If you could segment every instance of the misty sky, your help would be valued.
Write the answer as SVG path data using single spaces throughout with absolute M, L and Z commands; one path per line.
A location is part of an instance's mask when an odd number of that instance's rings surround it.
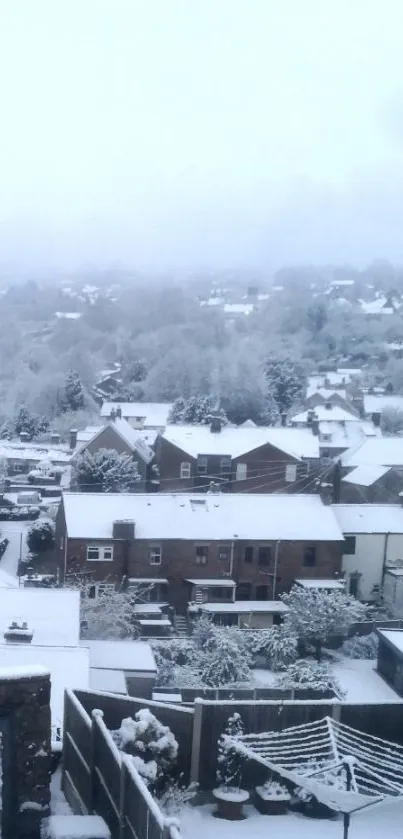
M 254 266 L 273 268 L 291 262 L 362 261 L 383 257 L 403 262 L 403 8 L 401 0 L 83 0 L 0 0 L 1 157 L 0 162 L 0 262 L 70 266 L 90 261 L 99 264 L 119 262 L 144 268 Z

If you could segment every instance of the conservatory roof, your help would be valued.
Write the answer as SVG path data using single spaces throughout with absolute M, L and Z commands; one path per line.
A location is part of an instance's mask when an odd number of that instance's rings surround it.
M 203 587 L 236 587 L 236 582 L 228 578 L 219 578 L 217 579 L 186 579 L 185 581 L 193 585 Z

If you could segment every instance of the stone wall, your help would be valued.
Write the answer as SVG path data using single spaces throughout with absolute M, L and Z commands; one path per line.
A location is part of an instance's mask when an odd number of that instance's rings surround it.
M 50 676 L 42 667 L 14 668 L 12 674 L 0 668 L 0 726 L 2 737 L 2 772 L 3 776 L 2 801 L 2 839 L 36 839 L 39 835 L 41 819 L 49 814 L 51 758 Z

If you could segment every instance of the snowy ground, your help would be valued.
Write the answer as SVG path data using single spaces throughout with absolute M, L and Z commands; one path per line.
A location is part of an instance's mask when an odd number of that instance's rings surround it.
M 11 521 L 0 523 L 0 530 L 1 536 L 8 537 L 9 543 L 3 556 L 0 561 L 0 569 L 15 577 L 18 575 L 18 567 L 20 556 L 20 551 L 22 547 L 22 558 L 26 557 L 28 553 L 26 541 L 26 534 L 29 527 L 32 522 Z
M 244 821 L 232 822 L 218 819 L 213 816 L 214 805 L 206 805 L 202 807 L 185 807 L 180 816 L 181 836 L 185 839 L 205 839 L 210 836 L 216 839 L 266 839 L 266 837 L 280 837 L 286 839 L 341 839 L 343 832 L 342 820 L 317 820 L 294 814 L 283 816 L 261 816 L 253 806 L 248 805 L 243 809 L 247 817 Z M 349 835 L 350 839 L 402 839 L 403 801 L 394 801 L 377 806 L 352 817 Z

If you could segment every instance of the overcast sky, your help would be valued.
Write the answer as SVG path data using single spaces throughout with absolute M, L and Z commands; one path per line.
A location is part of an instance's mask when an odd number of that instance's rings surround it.
M 361 261 L 379 257 L 403 261 L 403 0 L 81 0 L 0 0 L 0 260 L 40 264 L 75 265 L 87 260 L 100 264 L 116 261 L 145 268 L 250 266 L 271 267 L 290 262 Z

